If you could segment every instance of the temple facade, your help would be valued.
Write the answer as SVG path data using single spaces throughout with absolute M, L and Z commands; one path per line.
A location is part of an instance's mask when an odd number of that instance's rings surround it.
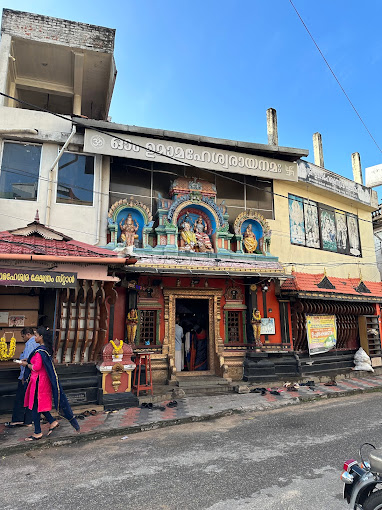
M 360 166 L 351 181 L 324 168 L 322 146 L 315 144 L 314 164 L 306 160 L 309 150 L 279 146 L 276 111 L 267 110 L 268 145 L 112 123 L 107 116 L 115 78 L 114 30 L 4 9 L 0 53 L 0 137 L 1 151 L 0 200 L 4 214 L 0 216 L 1 231 L 14 231 L 28 224 L 38 208 L 41 224 L 65 237 L 94 246 L 125 264 L 106 263 L 104 275 L 115 299 L 104 300 L 105 313 L 102 340 L 123 339 L 137 352 L 151 352 L 154 384 L 177 384 L 181 380 L 211 376 L 222 381 L 240 380 L 259 381 L 319 374 L 334 374 L 351 369 L 354 352 L 362 344 L 378 364 L 381 356 L 379 307 L 382 297 L 380 278 L 376 265 L 371 214 L 377 206 L 376 192 L 362 184 Z M 70 347 L 72 339 L 57 312 L 51 323 L 55 331 L 58 363 L 73 366 L 83 362 L 75 353 L 63 355 L 63 346 Z M 92 282 L 82 285 L 79 277 L 65 309 L 78 314 Z M 97 364 L 98 343 L 87 362 Z M 57 35 L 50 28 L 59 22 L 66 28 Z M 45 54 L 43 66 L 31 65 Z M 28 32 L 24 26 L 39 28 Z

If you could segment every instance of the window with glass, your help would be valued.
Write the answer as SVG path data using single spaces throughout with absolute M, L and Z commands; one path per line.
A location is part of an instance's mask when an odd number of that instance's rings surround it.
M 15 142 L 3 142 L 0 177 L 0 198 L 37 201 L 41 154 L 41 145 L 19 143 Z
M 215 184 L 217 191 L 217 204 L 225 203 L 229 217 L 229 223 L 232 229 L 236 217 L 247 209 L 255 209 L 267 219 L 274 219 L 273 204 L 273 194 L 272 181 L 244 175 L 223 173 L 216 174 L 206 170 L 178 165 L 114 157 L 111 165 L 110 186 L 110 205 L 121 198 L 132 197 L 150 208 L 153 214 L 157 211 L 157 198 L 169 198 L 169 190 L 172 182 L 178 177 L 185 177 L 191 180 L 195 177 Z
M 86 155 L 68 152 L 64 152 L 59 161 L 58 167 L 57 194 L 56 203 L 63 203 L 89 206 L 93 205 L 94 173 L 94 157 Z

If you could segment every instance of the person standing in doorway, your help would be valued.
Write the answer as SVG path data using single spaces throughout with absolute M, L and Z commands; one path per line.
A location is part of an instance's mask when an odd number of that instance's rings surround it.
M 203 371 L 208 370 L 208 347 L 207 332 L 204 327 L 194 323 L 193 329 L 191 350 L 190 369 L 192 371 Z
M 183 329 L 180 325 L 180 319 L 179 315 L 176 316 L 175 335 L 175 364 L 176 370 L 177 372 L 181 372 L 183 370 L 184 366 L 183 353 L 182 349 Z
M 12 428 L 32 424 L 32 414 L 30 410 L 24 406 L 24 401 L 27 385 L 24 377 L 25 367 L 20 365 L 20 374 L 18 378 L 18 383 L 11 422 L 5 422 L 5 427 Z M 20 356 L 20 359 L 27 359 L 33 350 L 39 346 L 35 340 L 34 332 L 32 328 L 23 328 L 20 335 L 25 343 L 24 349 Z

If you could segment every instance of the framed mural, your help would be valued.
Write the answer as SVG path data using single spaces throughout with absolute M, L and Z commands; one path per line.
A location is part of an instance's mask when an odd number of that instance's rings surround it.
M 346 214 L 341 211 L 336 210 L 335 213 L 336 230 L 337 250 L 340 253 L 349 253 L 348 232 L 346 218 Z
M 316 202 L 309 201 L 305 201 L 304 204 L 305 233 L 306 239 L 306 247 L 320 248 L 320 235 L 319 231 L 318 208 Z
M 296 197 L 292 195 L 289 195 L 289 208 L 290 230 L 290 239 L 292 244 L 305 245 L 305 231 L 304 218 L 303 199 Z
M 320 222 L 322 243 L 322 247 L 324 250 L 336 252 L 337 250 L 336 232 L 335 219 L 335 215 L 333 210 L 325 209 L 327 208 L 320 207 Z
M 350 248 L 349 249 L 350 253 L 354 256 L 361 256 L 361 250 L 359 232 L 358 224 L 358 220 L 356 216 L 351 215 L 347 215 L 347 223 L 349 240 L 349 244 Z
M 357 216 L 304 198 L 289 194 L 288 197 L 290 228 L 290 243 L 312 248 L 360 257 L 361 255 L 361 246 L 359 232 L 358 218 Z

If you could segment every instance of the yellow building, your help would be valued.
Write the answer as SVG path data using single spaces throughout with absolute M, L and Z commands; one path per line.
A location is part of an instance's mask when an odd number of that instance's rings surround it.
M 272 232 L 272 253 L 277 256 L 284 265 L 287 273 L 290 273 L 293 267 L 298 271 L 313 273 L 323 273 L 325 269 L 328 276 L 332 276 L 345 278 L 362 276 L 365 281 L 380 281 L 380 276 L 377 267 L 371 214 L 375 207 L 374 197 L 370 194 L 371 199 L 368 204 L 348 197 L 343 193 L 337 192 L 334 188 L 325 190 L 315 185 L 301 181 L 295 182 L 275 181 L 273 183 L 275 219 L 269 221 Z M 337 234 L 338 226 L 337 218 L 347 220 L 346 213 L 354 217 L 359 228 L 360 254 L 352 255 L 349 247 L 348 254 L 342 253 L 347 250 L 334 247 L 340 244 L 339 233 L 336 237 L 332 251 L 328 249 L 322 249 L 322 239 L 313 237 L 309 239 L 305 231 L 305 240 L 301 240 L 301 244 L 297 244 L 296 239 L 291 238 L 291 231 L 290 204 L 292 196 L 301 198 L 302 208 L 306 207 L 315 208 L 317 203 L 318 217 L 320 213 L 320 207 L 334 213 L 335 234 Z M 337 175 L 336 178 L 351 187 L 357 184 Z M 330 176 L 330 172 L 320 168 L 321 172 Z M 299 168 L 305 166 L 303 162 L 299 162 Z M 347 242 L 345 237 L 343 243 Z

